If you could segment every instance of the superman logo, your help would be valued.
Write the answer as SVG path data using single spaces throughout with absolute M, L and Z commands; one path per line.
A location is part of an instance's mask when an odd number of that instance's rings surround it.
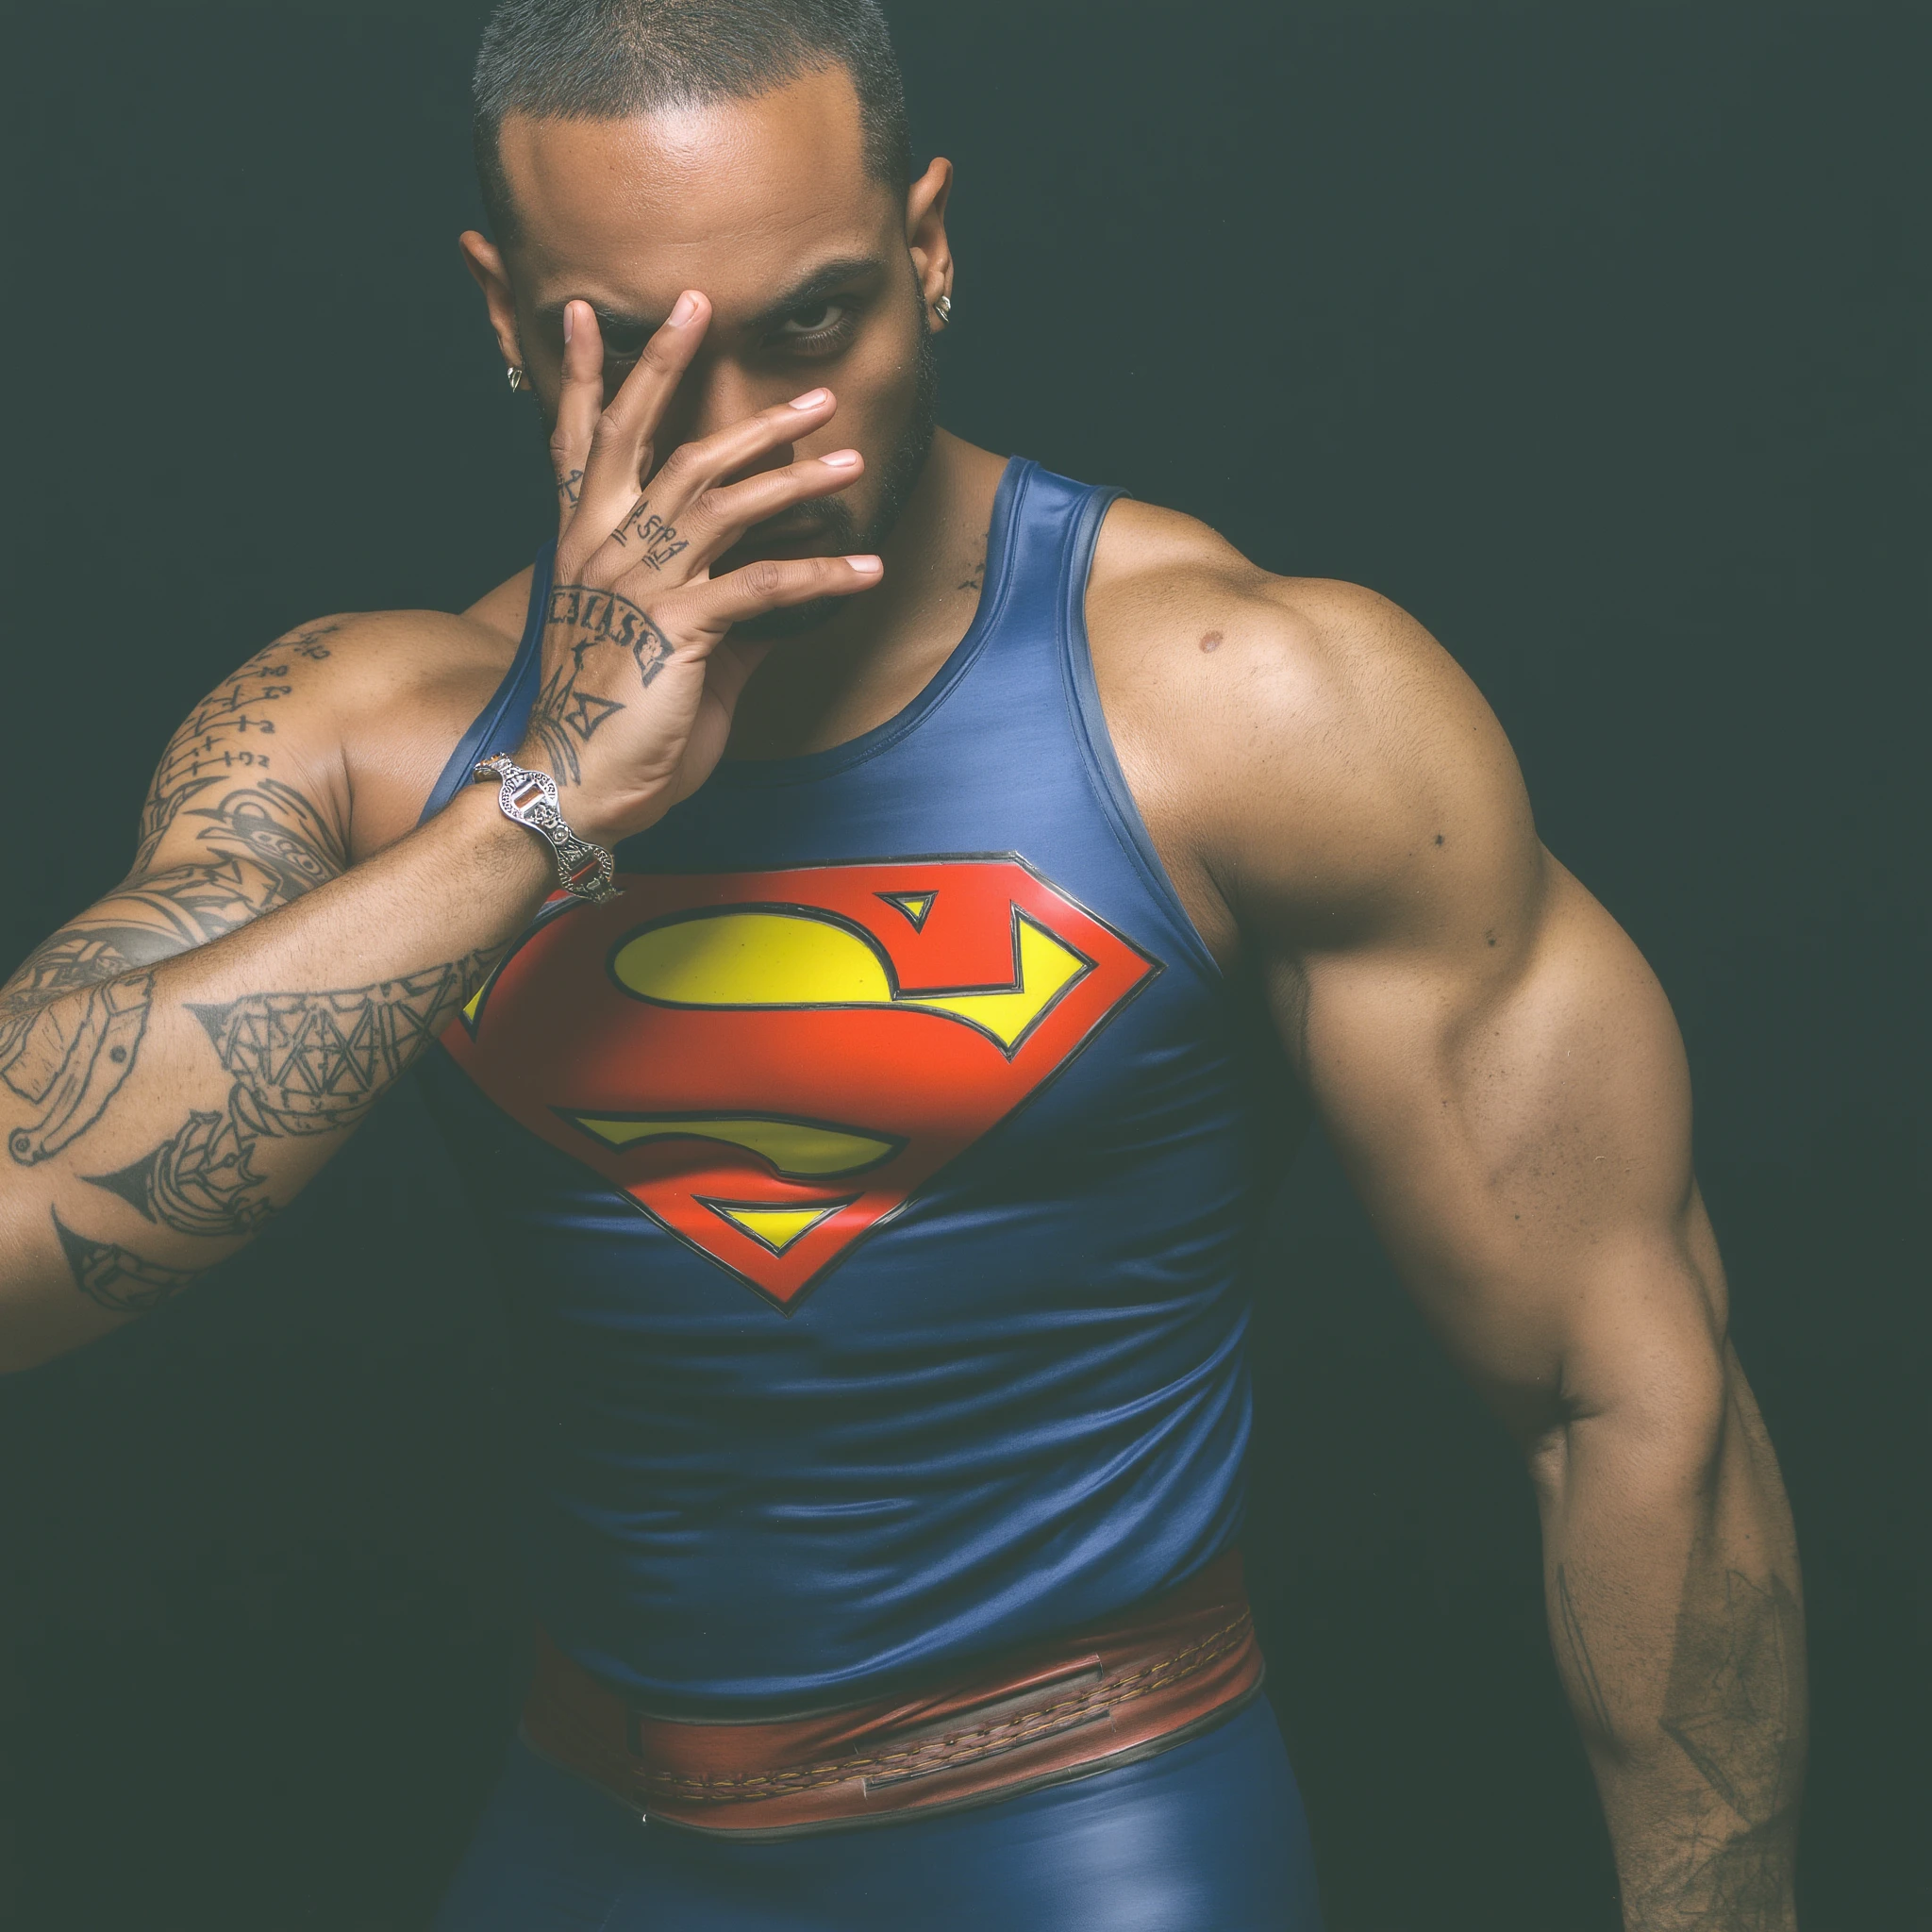
M 620 875 L 623 897 L 602 907 L 556 902 L 443 1038 L 447 1051 L 494 1104 L 551 1144 L 597 1173 L 635 1207 L 787 1312 L 861 1240 L 960 1153 L 1024 1105 L 1159 968 L 1154 960 L 1015 858 L 955 858 L 716 875 Z

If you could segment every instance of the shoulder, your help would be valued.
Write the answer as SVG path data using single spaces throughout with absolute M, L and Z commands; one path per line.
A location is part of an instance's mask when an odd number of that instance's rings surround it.
M 1520 871 L 1535 834 L 1513 756 L 1494 717 L 1467 676 L 1419 621 L 1375 591 L 1335 580 L 1278 576 L 1258 568 L 1204 524 L 1172 511 L 1122 502 L 1105 524 L 1088 595 L 1089 628 L 1103 701 L 1131 787 L 1168 824 L 1168 843 L 1218 891 L 1241 927 L 1284 920 L 1304 936 L 1374 926 L 1391 906 L 1414 899 L 1418 885 Z

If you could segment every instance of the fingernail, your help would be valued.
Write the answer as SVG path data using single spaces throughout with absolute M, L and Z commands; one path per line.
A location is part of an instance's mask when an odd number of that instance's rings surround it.
M 687 291 L 680 295 L 668 318 L 668 326 L 682 327 L 689 324 L 697 312 L 698 301 L 693 293 Z
M 864 575 L 874 575 L 880 574 L 883 568 L 882 559 L 876 556 L 855 556 L 846 558 L 847 564 L 858 574 Z
M 567 303 L 563 314 L 563 341 L 567 346 L 573 339 L 575 325 L 575 303 Z
M 830 398 L 830 391 L 823 387 L 791 399 L 789 407 L 796 410 L 806 410 L 818 407 Z
M 859 453 L 855 450 L 847 449 L 825 455 L 819 459 L 824 466 L 839 469 L 847 469 L 857 466 L 860 460 Z

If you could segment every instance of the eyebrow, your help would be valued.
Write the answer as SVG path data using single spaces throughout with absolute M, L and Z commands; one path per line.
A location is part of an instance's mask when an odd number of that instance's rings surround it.
M 887 266 L 878 257 L 855 256 L 835 258 L 821 265 L 741 325 L 745 331 L 756 333 L 769 329 L 791 313 L 858 281 L 882 279 Z M 601 333 L 608 344 L 613 336 L 641 343 L 662 325 L 664 316 L 649 316 L 615 308 L 591 301 Z M 539 320 L 560 332 L 564 308 L 569 301 L 589 298 L 568 297 L 539 308 Z

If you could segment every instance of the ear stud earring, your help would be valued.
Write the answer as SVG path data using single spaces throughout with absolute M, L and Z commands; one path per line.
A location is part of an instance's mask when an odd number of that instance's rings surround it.
M 514 392 L 523 391 L 526 386 L 527 379 L 522 367 L 512 365 L 507 371 L 508 387 Z
M 949 324 L 952 312 L 953 305 L 950 295 L 942 293 L 933 304 L 934 309 L 942 325 Z

